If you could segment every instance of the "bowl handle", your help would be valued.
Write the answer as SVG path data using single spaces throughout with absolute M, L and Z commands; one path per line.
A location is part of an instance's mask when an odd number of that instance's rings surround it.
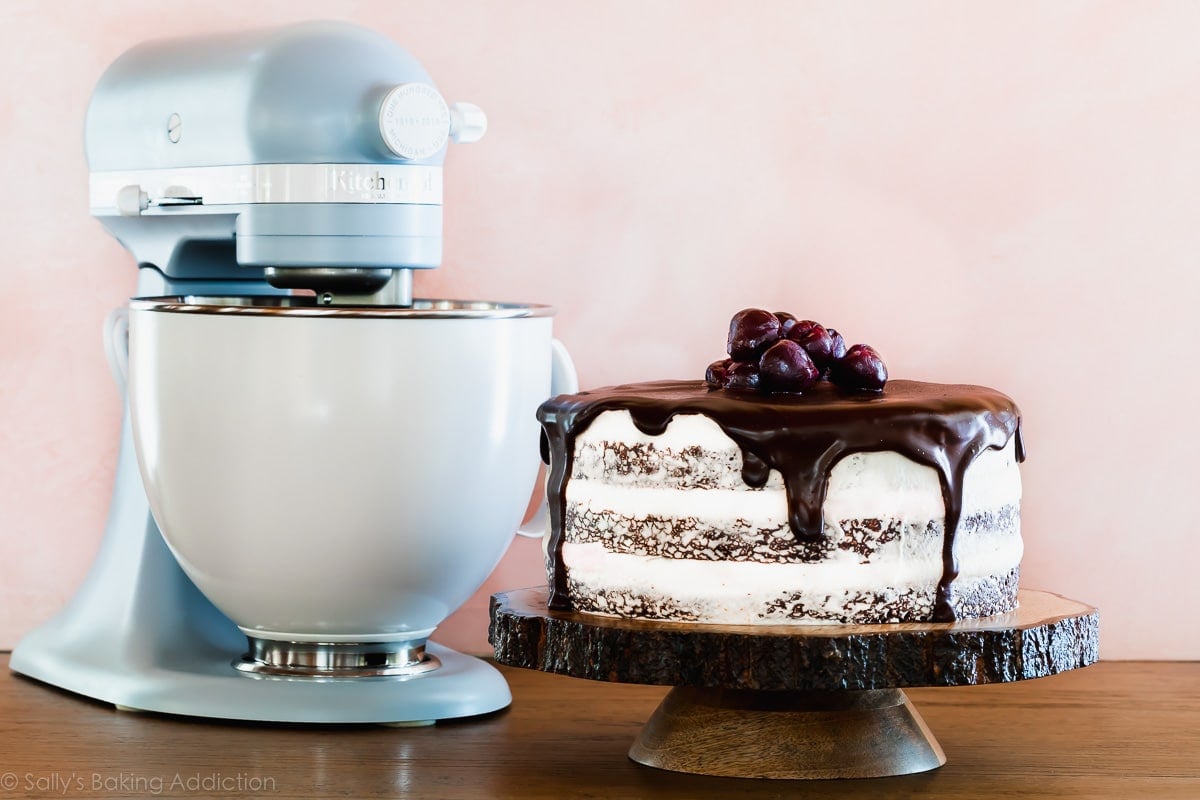
M 559 340 L 553 339 L 552 346 L 551 396 L 576 393 L 579 388 L 577 372 L 570 356 L 564 345 Z M 548 501 L 543 489 L 542 498 L 537 509 L 529 521 L 521 525 L 516 531 L 517 535 L 532 538 L 543 538 L 549 526 L 549 514 Z

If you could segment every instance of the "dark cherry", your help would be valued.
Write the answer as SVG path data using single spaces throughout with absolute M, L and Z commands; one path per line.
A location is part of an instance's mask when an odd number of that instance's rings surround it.
M 787 312 L 774 312 L 780 323 L 780 338 L 786 338 L 789 332 L 792 328 L 799 320 L 793 315 Z
M 832 360 L 836 361 L 846 355 L 846 346 L 845 341 L 841 334 L 836 330 L 832 328 L 826 329 L 833 341 L 832 350 Z
M 732 359 L 725 359 L 716 361 L 709 365 L 706 371 L 705 380 L 708 385 L 713 388 L 724 388 L 727 382 L 730 367 L 735 363 Z
M 832 364 L 836 359 L 834 355 L 834 339 L 827 329 L 817 322 L 810 320 L 804 320 L 796 323 L 790 332 L 788 338 L 797 343 L 804 349 L 818 368 L 823 369 Z
M 765 351 L 761 359 L 759 369 L 766 389 L 777 392 L 802 392 L 815 384 L 820 378 L 820 371 L 803 347 L 794 341 L 786 339 L 775 342 Z
M 762 378 L 758 364 L 753 363 L 734 361 L 730 366 L 727 373 L 725 388 L 733 390 L 756 390 L 762 387 Z
M 867 344 L 855 344 L 848 349 L 843 357 L 834 363 L 830 377 L 834 384 L 843 389 L 870 391 L 878 392 L 882 390 L 887 380 L 887 369 L 879 354 Z
M 731 320 L 727 342 L 727 352 L 734 360 L 743 362 L 756 361 L 766 348 L 780 338 L 780 321 L 773 313 L 760 309 L 749 308 L 738 311 Z

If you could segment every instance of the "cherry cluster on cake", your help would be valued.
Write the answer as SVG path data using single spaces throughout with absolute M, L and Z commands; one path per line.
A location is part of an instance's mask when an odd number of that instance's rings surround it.
M 886 366 L 876 351 L 868 345 L 856 344 L 847 348 L 843 337 L 838 331 L 811 320 L 800 320 L 790 313 L 751 308 L 738 311 L 731 319 L 727 343 L 729 358 L 715 362 L 708 367 L 705 378 L 708 385 L 714 389 L 753 390 L 774 393 L 802 393 L 826 378 L 840 388 L 854 391 L 881 392 L 887 380 Z

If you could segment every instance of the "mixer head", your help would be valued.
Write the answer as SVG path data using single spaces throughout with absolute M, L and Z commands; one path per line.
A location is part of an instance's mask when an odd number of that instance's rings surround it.
M 402 48 L 375 32 L 346 23 L 319 22 L 253 32 L 147 42 L 128 51 L 109 67 L 96 87 L 87 113 L 86 140 L 92 214 L 132 253 L 140 266 L 160 271 L 168 287 L 196 282 L 265 281 L 280 290 L 311 290 L 319 304 L 412 304 L 412 270 L 439 267 L 442 256 L 442 169 L 447 143 L 477 141 L 487 129 L 483 111 L 469 104 L 447 105 L 420 64 Z

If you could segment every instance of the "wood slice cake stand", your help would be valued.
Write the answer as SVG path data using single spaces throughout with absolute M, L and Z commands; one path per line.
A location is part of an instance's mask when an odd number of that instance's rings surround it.
M 729 626 L 622 619 L 585 613 L 548 611 L 546 588 L 530 588 L 492 595 L 490 637 L 498 663 L 595 680 L 673 686 L 629 750 L 630 758 L 643 764 L 673 771 L 722 776 L 773 778 L 860 778 L 907 774 L 934 769 L 945 763 L 945 755 L 901 687 L 971 685 L 1039 678 L 1092 664 L 1098 659 L 1098 613 L 1095 608 L 1048 592 L 1021 590 L 1018 610 L 1008 614 L 949 623 L 913 623 L 860 626 Z

